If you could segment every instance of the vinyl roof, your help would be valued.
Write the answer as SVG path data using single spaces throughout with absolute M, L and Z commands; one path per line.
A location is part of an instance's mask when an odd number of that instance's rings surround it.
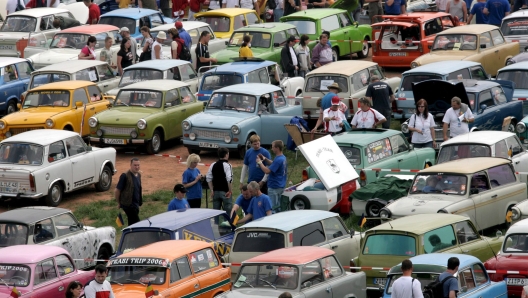
M 57 215 L 70 212 L 68 211 L 70 210 L 56 207 L 34 206 L 36 207 L 24 207 L 0 213 L 0 222 L 14 222 L 26 224 L 31 224 L 39 221 L 43 219 L 51 217 Z M 19 134 L 8 139 L 10 143 L 10 141 L 21 134 Z M 54 139 L 53 136 L 45 136 L 49 139 Z M 33 137 L 27 137 L 26 140 L 29 139 L 33 141 Z M 77 133 L 67 132 L 72 134 L 79 135 Z M 50 140 L 49 143 L 56 142 Z M 42 135 L 42 131 L 38 132 Z M 35 131 L 29 131 L 34 133 Z
M 236 232 L 246 228 L 252 228 L 250 229 L 259 228 L 274 229 L 284 231 L 290 231 L 294 229 L 308 224 L 317 221 L 337 216 L 337 214 L 328 211 L 316 210 L 291 210 L 289 211 L 281 212 L 252 221 L 236 229 Z
M 496 131 L 476 131 L 473 132 L 457 136 L 442 143 L 441 147 L 452 144 L 470 143 L 479 144 L 493 145 L 499 141 L 516 135 L 510 132 Z
M 341 74 L 346 76 L 350 76 L 357 72 L 366 68 L 371 67 L 378 64 L 373 62 L 368 61 L 356 60 L 341 60 L 343 61 L 338 61 L 327 64 L 321 67 L 317 68 L 309 73 L 308 76 L 311 76 L 321 74 L 335 74 L 333 73 Z
M 417 67 L 409 70 L 402 73 L 402 77 L 408 74 L 421 73 L 429 73 L 429 72 L 437 74 L 441 74 L 446 75 L 454 71 L 465 68 L 481 65 L 481 63 L 471 61 L 467 61 L 447 60 L 449 61 L 436 62 Z
M 213 246 L 213 243 L 203 242 L 205 241 L 189 240 L 166 240 L 164 241 L 160 241 L 144 246 L 135 249 L 129 252 L 122 254 L 117 258 L 140 257 L 148 257 L 165 258 L 171 261 L 175 258 L 194 252 L 198 250 Z
M 55 82 L 42 85 L 39 86 L 29 90 L 29 92 L 33 91 L 48 90 L 72 90 L 83 87 L 88 86 L 95 85 L 95 83 L 88 81 L 74 80 L 76 81 L 67 81 Z
M 150 81 L 145 81 L 134 83 L 125 87 L 119 89 L 122 91 L 124 90 L 137 89 L 154 90 L 159 91 L 168 91 L 177 88 L 185 86 L 189 86 L 189 84 L 187 83 L 175 80 L 148 80 Z
M 102 24 L 96 24 L 94 25 L 82 26 L 78 26 L 65 29 L 57 32 L 57 34 L 66 33 L 79 33 L 94 34 L 111 31 L 119 30 L 120 28 L 117 27 L 112 25 Z
M 50 129 L 40 129 L 36 130 L 33 130 L 21 133 L 4 140 L 0 143 L 9 143 L 20 142 L 40 145 L 44 146 L 73 136 L 79 135 L 78 133 L 64 130 Z M 27 208 L 52 208 L 50 207 L 24 207 Z M 37 218 L 39 213 L 44 211 L 41 210 L 35 213 Z M 0 218 L 7 213 L 5 212 L 0 214 Z M 16 211 L 25 208 L 20 208 L 8 212 Z M 54 208 L 57 209 L 62 209 L 60 208 Z
M 368 234 L 373 233 L 378 233 L 381 231 L 387 231 L 391 232 L 402 231 L 413 233 L 417 235 L 421 235 L 436 228 L 444 226 L 448 224 L 454 223 L 467 220 L 468 218 L 464 216 L 451 214 L 445 214 L 436 213 L 432 214 L 420 214 L 407 216 L 383 223 L 367 231 Z
M 39 69 L 34 71 L 32 74 L 35 74 L 43 72 L 59 72 L 74 73 L 87 68 L 93 67 L 99 65 L 107 64 L 107 62 L 98 60 L 75 60 L 71 61 L 66 61 L 52 64 Z
M 448 29 L 438 33 L 437 35 L 456 34 L 478 34 L 490 31 L 496 29 L 496 30 L 500 30 L 500 28 L 496 26 L 491 25 L 477 24 L 473 24 L 471 25 L 463 26 L 459 26 Z
M 191 208 L 187 209 L 172 211 L 170 211 L 155 215 L 132 225 L 122 230 L 124 231 L 131 230 L 137 228 L 146 228 L 150 227 L 155 228 L 163 228 L 175 230 L 183 227 L 190 224 L 206 219 L 211 218 L 220 214 L 225 214 L 225 211 L 212 209 L 200 208 L 195 209 Z
M 333 250 L 321 247 L 309 246 L 298 246 L 292 247 L 279 249 L 269 252 L 260 255 L 247 260 L 243 262 L 243 264 L 254 263 L 278 263 L 300 265 L 304 264 L 335 254 Z
M 60 254 L 64 254 L 69 255 L 67 251 L 64 248 L 52 245 L 14 245 L 16 246 L 11 246 L 0 249 L 0 263 L 7 264 L 33 264 L 39 262 L 43 260 Z
M 450 173 L 471 174 L 488 169 L 489 168 L 505 164 L 509 164 L 512 162 L 510 160 L 502 158 L 488 157 L 474 157 L 476 158 L 471 158 L 455 160 L 432 166 L 428 168 L 424 169 L 419 172 L 420 174 L 431 173 Z

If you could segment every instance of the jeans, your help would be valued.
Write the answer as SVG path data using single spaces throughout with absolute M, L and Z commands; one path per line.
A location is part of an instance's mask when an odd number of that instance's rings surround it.
M 127 217 L 128 226 L 130 226 L 140 221 L 139 216 L 139 208 L 135 206 L 130 206 L 128 207 L 122 207 L 122 208 L 125 213 Z
M 433 143 L 431 140 L 430 142 L 424 143 L 413 143 L 415 149 L 416 148 L 433 148 Z
M 276 212 L 280 212 L 280 199 L 282 194 L 284 190 L 284 188 L 268 188 L 268 195 L 270 198 L 272 205 L 272 210 Z
M 213 194 L 213 208 L 219 210 L 221 210 L 221 208 L 229 214 L 230 214 L 232 207 L 232 203 L 231 198 L 228 198 L 225 196 L 226 192 L 222 191 L 214 191 Z
M 284 10 L 280 8 L 277 8 L 273 10 L 274 18 L 274 22 L 280 22 L 280 18 L 283 16 L 284 12 Z

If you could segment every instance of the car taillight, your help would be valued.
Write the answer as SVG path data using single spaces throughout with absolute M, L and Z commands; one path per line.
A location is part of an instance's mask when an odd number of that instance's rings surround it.
M 361 169 L 359 177 L 360 179 L 360 186 L 365 186 L 366 184 L 366 178 L 367 180 L 366 173 L 362 170 Z
M 518 100 L 523 100 L 523 101 L 527 99 L 528 98 L 518 98 Z
M 402 97 L 398 97 L 398 100 L 406 100 L 406 98 Z
M 356 271 L 357 270 L 352 268 L 356 267 L 356 264 L 355 263 L 351 258 L 350 263 L 350 271 L 355 273 Z
M 32 192 L 36 192 L 35 179 L 33 174 L 29 174 L 29 176 L 30 188 Z
M 304 114 L 307 115 L 311 115 L 311 112 L 309 111 L 304 111 Z
M 294 233 L 290 232 L 289 237 L 289 243 L 293 243 L 293 234 Z
M 302 172 L 302 180 L 304 181 L 308 180 L 308 173 L 306 169 L 305 168 Z
M 421 53 L 423 53 L 423 47 L 421 41 L 418 45 L 418 48 Z

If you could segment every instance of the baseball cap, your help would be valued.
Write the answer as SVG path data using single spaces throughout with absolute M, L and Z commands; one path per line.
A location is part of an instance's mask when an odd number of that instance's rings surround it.
M 296 41 L 296 40 L 295 36 L 291 35 L 288 39 L 288 42 Z
M 181 29 L 183 27 L 182 22 L 178 21 L 176 23 L 175 21 L 175 26 L 177 29 Z
M 340 100 L 338 96 L 334 96 L 333 98 L 332 96 L 331 103 L 333 105 L 338 105 L 340 104 Z
M 119 33 L 124 32 L 130 32 L 130 30 L 126 27 L 122 27 L 119 31 Z
M 176 184 L 173 190 L 174 193 L 178 192 L 185 193 L 187 192 L 186 189 L 183 184 Z

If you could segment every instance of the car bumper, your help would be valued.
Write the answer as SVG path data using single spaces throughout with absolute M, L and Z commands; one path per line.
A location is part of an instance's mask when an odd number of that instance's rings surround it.
M 229 149 L 230 151 L 234 151 L 239 149 L 242 145 L 237 143 L 226 143 L 222 141 L 213 141 L 209 140 L 197 141 L 198 140 L 192 141 L 187 138 L 183 140 L 183 142 L 184 146 L 190 149 L 208 151 L 217 151 L 219 147 L 223 147 Z M 213 145 L 211 147 L 207 146 L 200 146 L 200 143 L 205 143 Z
M 128 146 L 138 144 L 144 144 L 150 141 L 152 140 L 150 139 L 123 139 L 125 142 L 125 144 L 121 144 L 107 143 L 105 142 L 104 138 L 94 137 L 90 137 L 90 141 L 94 143 L 116 146 Z M 115 139 L 117 138 L 112 138 Z
M 44 196 L 45 195 L 41 193 L 33 194 L 28 194 L 16 193 L 18 194 L 10 193 L 0 193 L 0 200 L 13 198 L 18 199 L 22 198 L 37 199 Z
M 400 67 L 409 68 L 412 61 L 413 61 L 419 56 L 410 56 L 408 53 L 407 56 L 399 56 L 395 57 L 383 56 L 374 56 L 372 57 L 372 61 L 378 63 L 380 66 L 385 67 Z

